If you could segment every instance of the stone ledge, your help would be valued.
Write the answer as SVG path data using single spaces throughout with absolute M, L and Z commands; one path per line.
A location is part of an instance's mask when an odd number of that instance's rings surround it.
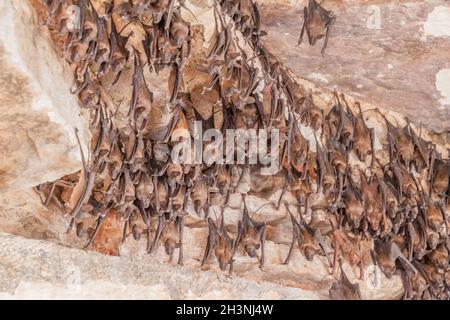
M 114 257 L 60 246 L 49 241 L 33 240 L 0 232 L 0 299 L 166 299 L 321 299 L 328 298 L 321 292 L 312 292 L 296 288 L 285 287 L 262 281 L 251 281 L 239 278 L 228 278 L 221 273 L 203 271 L 163 264 L 146 255 L 139 257 Z

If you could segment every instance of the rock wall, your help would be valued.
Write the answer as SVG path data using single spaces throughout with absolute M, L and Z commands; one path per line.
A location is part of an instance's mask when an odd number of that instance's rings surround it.
M 323 44 L 323 39 L 318 41 L 315 46 L 310 46 L 306 33 L 301 46 L 297 44 L 303 24 L 303 8 L 308 4 L 308 0 L 288 1 L 261 0 L 262 27 L 268 34 L 262 38 L 273 54 L 297 75 L 312 82 L 319 88 L 336 89 L 350 94 L 356 98 L 388 110 L 399 112 L 408 117 L 415 125 L 424 127 L 435 132 L 446 132 L 450 126 L 449 96 L 450 92 L 449 72 L 450 64 L 448 53 L 450 49 L 450 5 L 446 0 L 416 1 L 381 1 L 377 0 L 359 1 L 325 1 L 322 6 L 334 12 L 336 19 L 330 30 L 328 46 L 323 57 L 319 54 Z
M 337 277 L 330 274 L 325 258 L 317 256 L 311 263 L 296 251 L 289 266 L 282 265 L 289 249 L 292 227 L 286 209 L 275 210 L 271 205 L 259 210 L 259 216 L 271 221 L 284 218 L 267 242 L 267 265 L 263 272 L 258 268 L 256 261 L 242 255 L 236 258 L 235 278 L 229 281 L 215 264 L 199 269 L 208 231 L 203 220 L 195 217 L 191 204 L 184 242 L 186 263 L 184 267 L 175 267 L 173 261 L 168 261 L 162 247 L 152 256 L 146 255 L 146 240 L 135 241 L 129 236 L 120 247 L 120 257 L 108 257 L 81 251 L 87 240 L 65 232 L 70 220 L 60 208 L 42 206 L 40 197 L 30 189 L 43 182 L 53 181 L 80 168 L 77 148 L 74 138 L 72 127 L 88 128 L 87 119 L 78 118 L 78 106 L 69 89 L 72 79 L 68 70 L 50 47 L 49 35 L 39 24 L 29 6 L 6 1 L 1 21 L 11 21 L 11 15 L 19 16 L 20 25 L 24 25 L 23 21 L 31 21 L 37 36 L 44 37 L 39 47 L 49 45 L 48 53 L 39 51 L 39 59 L 22 59 L 29 64 L 38 61 L 39 68 L 49 67 L 37 74 L 27 73 L 29 82 L 41 84 L 11 111 L 15 112 L 30 104 L 32 110 L 34 99 L 41 94 L 54 100 L 35 116 L 39 118 L 44 113 L 62 128 L 51 128 L 52 137 L 57 134 L 57 143 L 46 148 L 58 153 L 60 158 L 51 157 L 49 151 L 38 162 L 11 168 L 23 172 L 19 177 L 10 178 L 6 187 L 13 192 L 0 199 L 0 230 L 37 239 L 45 239 L 78 249 L 67 249 L 53 244 L 2 235 L 0 241 L 5 247 L 1 264 L 4 282 L 0 286 L 5 298 L 30 297 L 38 287 L 49 299 L 59 293 L 68 298 L 74 297 L 74 289 L 82 298 L 102 297 L 167 298 L 302 298 L 327 298 L 329 288 Z M 279 29 L 271 29 L 271 21 L 263 3 L 263 20 L 269 32 L 265 42 L 275 55 L 291 69 L 293 77 L 304 92 L 312 92 L 315 103 L 328 112 L 334 101 L 332 89 L 317 82 L 323 75 L 305 76 L 310 82 L 300 78 L 299 66 L 311 65 L 315 59 L 311 59 L 303 64 L 288 54 L 297 48 L 290 47 L 283 50 L 282 44 L 270 41 L 271 34 L 284 34 Z M 402 296 L 402 286 L 399 276 L 389 280 L 370 264 L 366 264 L 366 280 L 358 281 L 357 267 L 343 266 L 352 282 L 358 282 L 364 299 L 393 299 Z M 163 71 L 157 78 L 145 75 L 154 91 L 155 111 L 155 135 L 170 122 L 169 110 L 163 102 L 167 98 L 165 89 L 169 74 Z M 205 48 L 214 30 L 212 8 L 186 2 L 187 8 L 195 13 L 196 19 L 186 10 L 182 9 L 182 17 L 198 27 L 197 40 L 205 37 Z M 117 88 L 111 92 L 111 99 L 118 105 L 119 123 L 123 128 L 129 124 L 120 117 L 127 113 L 130 96 L 129 83 L 132 76 L 132 68 L 124 71 Z M 268 202 L 276 203 L 282 189 L 278 187 L 267 197 L 247 196 L 249 212 L 254 213 Z M 225 213 L 227 225 L 236 225 L 241 216 L 242 202 L 240 196 L 233 196 Z M 382 119 L 371 114 L 367 119 L 369 128 L 375 128 L 377 138 L 387 134 Z M 60 279 L 79 273 L 83 279 L 76 289 Z M 381 159 L 386 159 L 385 140 L 375 140 L 375 150 Z M 106 228 L 121 230 L 125 221 L 111 217 Z M 316 151 L 313 133 L 306 129 L 303 133 L 310 140 L 312 151 Z M 110 253 L 104 243 L 94 243 L 94 250 Z M 247 190 L 252 176 L 246 175 L 243 179 L 242 190 Z M 398 113 L 389 112 L 402 126 L 406 123 Z M 297 201 L 289 191 L 284 200 L 292 204 Z M 349 90 L 358 98 L 371 102 L 368 96 Z M 45 136 L 38 130 L 24 141 Z M 20 163 L 27 152 L 23 151 L 12 160 Z M 321 72 L 324 61 L 318 58 L 316 68 Z M 373 109 L 374 105 L 362 102 L 363 110 Z M 440 144 L 437 148 L 446 155 L 446 145 Z M 317 46 L 309 49 L 309 58 L 318 50 Z M 127 271 L 145 269 L 139 276 Z M 13 267 L 17 260 L 24 264 L 24 268 Z M 349 103 L 353 106 L 356 98 L 346 96 Z M 24 46 L 34 42 L 24 36 Z M 387 106 L 387 110 L 404 111 L 400 108 Z M 8 69 L 22 64 L 9 62 Z M 187 80 L 197 81 L 195 72 Z M 423 130 L 422 137 L 431 138 L 427 131 Z M 443 81 L 447 78 L 445 72 L 438 76 Z M 64 102 L 65 108 L 57 108 L 58 102 Z M 352 164 L 364 166 L 354 158 Z M 15 250 L 31 247 L 28 252 Z M 280 23 L 290 21 L 287 15 Z M 333 48 L 331 40 L 327 53 Z M 88 137 L 86 128 L 82 137 Z M 340 89 L 350 89 L 343 84 Z M 33 268 L 38 268 L 39 272 L 32 272 Z M 15 90 L 7 89 L 8 95 Z M 111 279 L 112 273 L 119 276 Z M 282 39 L 274 36 L 273 41 Z M 55 84 L 63 86 L 56 89 Z M 12 119 L 20 118 L 15 114 Z M 276 24 L 280 28 L 288 27 Z M 30 173 L 22 171 L 26 168 Z
M 6 191 L 15 191 L 26 190 L 46 181 L 51 181 L 80 169 L 80 154 L 73 129 L 77 127 L 86 149 L 89 136 L 87 118 L 80 115 L 81 111 L 76 97 L 68 94 L 73 80 L 67 64 L 56 54 L 54 45 L 47 32 L 43 32 L 45 27 L 38 20 L 35 12 L 29 1 L 15 1 L 5 0 L 0 2 L 0 26 L 3 31 L 0 35 L 0 147 L 0 193 L 4 196 Z

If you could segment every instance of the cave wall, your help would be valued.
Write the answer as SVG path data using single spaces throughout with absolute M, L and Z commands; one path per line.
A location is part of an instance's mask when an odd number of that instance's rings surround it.
M 72 127 L 79 127 L 85 146 L 89 134 L 87 117 L 80 117 L 78 103 L 70 91 L 72 77 L 53 47 L 53 43 L 27 2 L 6 1 L 1 11 L 0 21 L 17 27 L 18 33 L 25 25 L 34 32 L 22 31 L 21 35 L 8 34 L 8 38 L 0 39 L 0 47 L 11 47 L 11 42 L 23 44 L 24 49 L 16 49 L 24 54 L 20 61 L 12 51 L 3 51 L 0 61 L 0 69 L 11 72 L 0 87 L 7 88 L 6 94 L 0 94 L 2 114 L 10 114 L 9 120 L 1 122 L 5 129 L 0 132 L 4 145 L 12 150 L 0 164 L 7 163 L 4 188 L 5 192 L 0 207 L 0 230 L 36 239 L 47 239 L 59 244 L 80 249 L 84 247 L 84 242 L 71 235 L 64 234 L 69 220 L 62 213 L 42 206 L 41 199 L 31 188 L 41 183 L 53 181 L 80 168 L 78 149 Z M 24 273 L 13 274 L 11 267 L 17 260 L 31 268 L 37 262 L 28 260 L 44 252 L 50 256 L 47 261 L 37 260 L 41 270 L 51 270 L 54 264 L 67 263 L 59 267 L 66 275 L 68 266 L 78 266 L 82 275 L 81 296 L 91 298 L 87 293 L 94 288 L 109 290 L 110 297 L 118 297 L 112 291 L 121 287 L 121 282 L 133 285 L 149 275 L 158 275 L 158 280 L 138 286 L 132 292 L 124 289 L 121 294 L 137 298 L 181 298 L 192 297 L 222 298 L 225 293 L 230 298 L 328 298 L 328 289 L 336 277 L 329 275 L 324 258 L 316 257 L 313 264 L 297 253 L 289 267 L 281 265 L 288 251 L 291 231 L 290 221 L 286 218 L 278 232 L 268 244 L 268 267 L 262 273 L 252 260 L 242 256 L 237 263 L 239 276 L 232 280 L 223 279 L 205 287 L 201 283 L 210 282 L 219 271 L 215 266 L 203 271 L 198 271 L 203 248 L 197 244 L 206 242 L 206 231 L 199 228 L 187 228 L 185 239 L 186 267 L 174 267 L 161 251 L 151 258 L 145 255 L 145 243 L 128 238 L 120 250 L 120 257 L 104 257 L 94 253 L 86 253 L 52 244 L 2 235 L 0 240 L 8 248 L 2 251 L 4 282 L 0 287 L 4 297 L 27 297 L 40 285 L 50 298 L 57 294 L 73 298 L 70 288 L 54 290 L 62 280 L 53 272 L 32 275 L 37 279 L 24 280 Z M 337 49 L 341 35 L 338 23 L 324 58 L 311 59 L 319 51 L 318 46 L 310 47 L 303 43 L 301 52 L 295 45 L 297 34 L 286 34 L 283 28 L 298 30 L 301 4 L 297 4 L 292 12 L 289 3 L 277 5 L 262 2 L 263 19 L 268 36 L 263 39 L 267 46 L 274 49 L 272 53 L 288 66 L 300 86 L 313 92 L 316 103 L 324 109 L 329 109 L 333 99 L 333 88 L 322 83 L 337 83 L 339 90 L 350 92 L 349 102 L 361 101 L 363 109 L 371 109 L 375 106 L 395 111 L 388 113 L 404 125 L 404 119 L 398 112 L 408 115 L 416 111 L 404 107 L 412 105 L 407 101 L 398 106 L 392 103 L 393 94 L 387 85 L 381 86 L 368 76 L 365 80 L 371 84 L 359 89 L 354 80 L 345 81 L 335 76 L 338 64 L 348 68 L 341 71 L 345 74 L 354 74 L 355 61 L 359 63 L 371 63 L 372 59 L 354 50 L 353 46 Z M 372 282 L 378 271 L 368 264 L 365 281 L 359 281 L 364 298 L 398 298 L 402 292 L 399 276 L 387 281 L 384 275 L 376 288 Z M 128 276 L 124 274 L 118 284 L 116 279 L 98 280 L 98 274 L 91 274 L 91 266 L 101 264 L 98 271 L 106 273 L 129 268 L 129 260 L 135 269 L 147 264 L 150 271 L 143 276 L 125 280 Z M 429 82 L 416 76 L 418 91 L 428 92 L 424 98 L 407 94 L 400 96 L 419 101 L 437 101 L 438 97 Z M 204 19 L 191 19 L 188 12 L 183 13 L 194 24 L 203 25 L 206 31 L 203 35 L 207 38 L 212 29 L 211 10 L 201 7 Z M 249 211 L 254 212 L 267 201 L 275 202 L 281 191 L 278 187 L 270 198 L 249 197 Z M 389 85 L 407 91 L 408 78 L 399 76 L 407 70 L 405 65 L 397 69 Z M 227 223 L 237 223 L 242 204 L 237 196 L 233 205 L 227 212 Z M 421 70 L 421 74 L 430 74 L 447 63 L 439 42 L 440 55 L 434 52 L 436 62 L 432 68 Z M 268 207 L 261 211 L 261 215 L 275 219 L 288 216 L 285 209 L 278 210 Z M 385 129 L 380 118 L 368 117 L 369 126 L 375 128 L 379 136 L 385 135 Z M 164 87 L 167 75 L 162 74 L 159 79 L 153 79 L 152 85 Z M 439 130 L 445 125 L 443 121 L 432 121 L 427 128 Z M 357 268 L 346 267 L 351 281 L 357 281 Z M 23 257 L 12 253 L 27 247 L 42 249 L 29 251 Z M 117 90 L 113 99 L 129 98 L 129 92 Z M 159 122 L 167 123 L 167 111 L 161 106 Z M 427 114 L 431 117 L 442 117 L 446 110 L 436 106 L 439 112 Z M 17 148 L 10 147 L 18 134 L 21 142 Z M 425 67 L 423 61 L 412 58 L 416 66 Z M 377 151 L 382 153 L 382 141 L 377 141 Z M 196 6 L 186 1 L 187 6 L 195 12 Z M 294 203 L 293 195 L 287 195 L 286 201 Z M 445 153 L 447 145 L 442 144 L 437 147 Z M 29 149 L 35 150 L 35 157 L 29 157 Z M 346 37 L 359 36 L 350 30 Z M 131 77 L 131 72 L 123 77 L 124 82 Z M 352 63 L 343 61 L 353 55 Z M 289 38 L 284 40 L 276 34 L 282 34 Z M 366 44 L 372 43 L 365 38 L 360 41 Z M 422 135 L 432 138 L 425 129 Z M 400 53 L 393 62 L 402 60 Z M 173 271 L 174 277 L 164 277 Z M 279 14 L 278 22 L 272 21 Z M 296 52 L 295 58 L 288 52 Z M 374 64 L 383 63 L 382 58 Z M 200 222 L 194 219 L 193 224 Z
M 322 4 L 326 9 L 334 12 L 336 19 L 331 28 L 329 40 L 324 56 L 320 54 L 323 43 L 323 39 L 317 41 L 316 46 L 310 46 L 305 33 L 302 44 L 298 45 L 299 38 L 303 22 L 303 9 L 309 0 L 293 1 L 283 1 L 261 0 L 262 27 L 268 34 L 263 37 L 263 41 L 279 59 L 297 75 L 313 83 L 320 88 L 336 89 L 350 94 L 356 98 L 388 110 L 398 112 L 408 117 L 417 126 L 421 126 L 437 133 L 447 132 L 450 127 L 449 99 L 450 93 L 450 62 L 447 55 L 450 50 L 450 6 L 446 0 L 416 1 L 382 1 L 378 0 L 356 1 L 327 0 Z

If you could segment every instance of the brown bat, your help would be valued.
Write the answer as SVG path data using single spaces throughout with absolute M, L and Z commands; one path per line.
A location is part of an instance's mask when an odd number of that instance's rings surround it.
M 304 138 L 299 129 L 297 121 L 293 119 L 292 129 L 292 133 L 288 140 L 288 152 L 290 156 L 290 163 L 295 170 L 300 174 L 302 174 L 303 178 L 305 177 L 306 173 L 306 165 L 308 161 L 309 155 L 309 148 L 310 150 L 309 141 L 305 138 Z M 294 116 L 292 113 L 292 119 Z
M 347 259 L 351 266 L 358 265 L 360 269 L 360 279 L 364 279 L 365 257 L 365 253 L 362 249 L 360 236 L 356 236 L 344 231 L 336 226 L 330 218 L 333 229 L 331 237 L 334 251 L 333 262 L 332 274 L 336 273 L 336 269 L 339 255 Z
M 362 195 L 360 191 L 354 184 L 350 176 L 347 178 L 348 183 L 346 188 L 343 193 L 342 198 L 345 208 L 345 214 L 350 225 L 355 228 L 359 228 L 362 221 L 364 217 L 365 208 L 364 208 Z
M 338 193 L 335 200 L 338 204 L 341 200 L 341 198 L 345 184 L 346 173 L 348 168 L 348 152 L 343 144 L 335 140 L 331 136 L 328 139 L 328 148 L 327 153 L 329 160 L 329 162 L 334 169 L 335 173 L 337 174 L 338 184 Z
M 299 110 L 295 110 L 300 116 L 301 122 L 305 122 L 309 125 L 315 130 L 317 131 L 323 126 L 324 120 L 323 110 L 317 107 L 314 103 L 314 101 L 311 93 L 302 98 L 302 102 L 298 105 L 302 108 Z
M 290 260 L 296 242 L 301 253 L 305 256 L 308 261 L 312 261 L 315 255 L 322 251 L 329 263 L 331 268 L 332 263 L 327 253 L 326 245 L 319 229 L 314 229 L 307 225 L 300 214 L 300 222 L 298 222 L 290 210 L 288 204 L 285 203 L 285 205 L 290 214 L 293 228 L 293 236 L 290 248 L 287 256 L 285 260 L 284 264 L 288 264 Z
M 385 275 L 390 280 L 397 270 L 397 266 L 396 262 L 399 260 L 404 269 L 414 273 L 418 271 L 405 256 L 402 252 L 397 244 L 393 242 L 383 242 L 379 240 L 375 240 L 375 256 L 377 264 L 380 268 L 380 269 Z
M 377 109 L 374 110 L 381 115 L 385 121 L 387 129 L 387 137 L 389 145 L 390 155 L 390 163 L 396 161 L 398 157 L 403 163 L 406 168 L 409 168 L 414 154 L 414 144 L 413 139 L 410 133 L 410 126 L 406 125 L 404 128 L 400 129 L 398 123 L 396 128 L 391 122 L 390 123 L 384 114 Z
M 178 248 L 179 252 L 178 264 L 183 266 L 183 228 L 184 230 L 183 216 L 177 216 L 171 219 L 169 214 L 164 213 L 158 216 L 158 226 L 155 235 L 154 240 L 149 252 L 154 253 L 157 247 L 158 242 L 161 241 L 164 246 L 166 254 L 170 257 L 170 260 L 172 260 L 175 249 Z
M 128 114 L 129 117 L 135 121 L 136 121 L 138 115 L 142 113 L 147 114 L 150 112 L 151 105 L 153 101 L 153 95 L 148 88 L 144 77 L 143 72 L 142 66 L 138 55 L 135 50 L 134 61 L 134 70 L 132 84 L 132 94 L 130 108 Z M 139 127 L 141 128 L 145 127 L 147 119 L 144 119 Z
M 445 272 L 441 269 L 436 268 L 433 264 L 427 263 L 422 264 L 424 265 L 417 264 L 417 265 L 419 269 L 422 273 L 429 284 L 432 292 L 432 295 L 436 295 L 438 291 L 444 287 L 445 286 L 444 281 Z
M 359 107 L 359 113 L 355 120 L 354 134 L 353 137 L 352 147 L 355 152 L 360 160 L 365 162 L 368 155 L 372 155 L 371 166 L 373 166 L 375 157 L 374 146 L 374 141 L 375 137 L 373 128 L 369 129 L 366 124 L 364 118 L 362 110 L 359 102 L 354 103 Z
M 414 300 L 422 300 L 424 292 L 428 289 L 429 285 L 428 285 L 427 281 L 421 272 L 417 272 L 417 273 L 410 276 L 411 288 L 411 298 Z M 408 276 L 410 275 L 406 273 Z
M 330 297 L 333 300 L 362 300 L 360 291 L 359 284 L 352 284 L 343 270 L 342 263 L 341 259 L 339 259 L 339 263 L 341 272 L 340 279 L 333 283 L 329 291 Z
M 301 177 L 295 177 L 294 175 L 294 178 L 291 183 L 290 190 L 292 192 L 295 197 L 299 206 L 304 206 L 305 208 L 305 213 L 307 209 L 307 202 L 309 197 L 312 193 L 312 192 L 309 185 L 309 178 L 307 177 L 303 180 L 299 178 Z
M 375 179 L 371 179 L 371 182 L 367 181 L 365 174 L 360 170 L 360 182 L 361 186 L 362 198 L 364 206 L 365 214 L 370 227 L 377 232 L 379 229 L 381 221 L 383 217 L 383 212 L 381 206 L 381 202 L 378 183 Z
M 95 58 L 95 63 L 97 64 L 96 73 L 96 77 L 101 77 L 107 73 L 109 67 L 110 45 L 107 30 L 107 25 L 106 20 L 103 16 L 102 18 L 97 18 L 98 24 L 98 33 L 97 50 Z M 95 9 L 92 10 L 95 12 Z
M 74 221 L 78 219 L 82 208 L 89 200 L 92 194 L 92 189 L 93 191 L 96 175 L 96 170 L 94 166 L 92 156 L 92 152 L 90 151 L 88 159 L 88 165 L 86 162 L 79 137 L 78 136 L 78 129 L 75 128 L 75 133 L 76 137 L 80 150 L 82 162 L 82 166 L 83 165 L 79 180 L 77 184 L 74 188 L 71 195 L 70 203 L 71 211 L 69 215 L 71 219 L 68 230 L 71 230 Z
M 407 199 L 411 199 L 415 195 L 417 191 L 417 186 L 415 181 L 413 177 L 407 170 L 403 165 L 394 160 L 388 164 L 390 169 L 385 171 L 385 181 L 391 181 L 396 187 L 397 195 L 397 199 L 400 204 L 403 203 L 404 195 L 406 195 Z M 388 175 L 390 171 L 391 175 Z
M 448 162 L 437 158 L 434 162 L 434 166 L 431 169 L 431 179 L 430 183 L 432 187 L 431 189 L 437 194 L 440 195 L 446 194 L 448 192 L 449 186 L 450 166 Z
M 317 184 L 317 192 L 326 191 L 324 192 L 332 191 L 336 185 L 336 181 L 334 172 L 334 168 L 333 168 L 328 160 L 328 158 L 320 145 L 316 135 L 315 134 L 316 146 L 316 156 L 318 177 Z
M 211 48 L 207 57 L 209 59 L 215 56 L 226 55 L 231 42 L 231 29 L 230 25 L 226 26 L 225 23 L 222 12 L 219 11 L 215 5 L 214 9 L 215 29 L 215 38 L 212 43 Z M 219 26 L 217 16 L 219 17 L 220 25 L 220 29 Z
M 421 216 L 416 218 L 418 219 L 413 222 L 408 222 L 406 226 L 407 230 L 409 251 L 409 260 L 412 261 L 413 255 L 416 259 L 421 260 L 426 253 L 427 244 L 426 235 L 426 228 L 425 223 Z
M 408 120 L 409 131 L 413 141 L 414 145 L 414 152 L 413 156 L 412 163 L 415 167 L 417 172 L 421 173 L 423 169 L 429 169 L 432 156 L 434 152 L 434 147 L 432 143 L 423 139 L 415 133 Z
M 204 255 L 202 261 L 202 266 L 206 264 L 210 258 L 213 252 L 219 264 L 220 269 L 224 272 L 229 264 L 229 271 L 228 275 L 231 276 L 233 270 L 233 266 L 235 249 L 235 242 L 228 234 L 225 227 L 223 214 L 222 212 L 222 217 L 220 227 L 217 227 L 212 218 L 208 218 L 208 230 L 209 230 L 207 242 Z
M 190 195 L 191 198 L 194 204 L 195 210 L 197 214 L 201 215 L 202 211 L 202 209 L 205 213 L 205 219 L 206 219 L 208 215 L 209 201 L 209 191 L 208 186 L 205 180 L 205 178 L 201 177 L 199 177 L 194 183 L 194 185 L 191 190 Z
M 345 104 L 345 111 L 341 103 L 335 91 L 337 102 L 337 106 L 339 107 L 340 119 L 340 124 L 338 132 L 338 136 L 340 137 L 342 143 L 348 148 L 349 148 L 354 139 L 355 123 L 355 117 L 352 112 L 348 104 L 345 99 L 345 97 L 342 93 L 340 96 L 342 100 Z
M 446 226 L 446 220 L 443 206 L 439 203 L 434 202 L 430 200 L 429 199 L 426 213 L 427 223 L 430 228 L 434 231 L 438 233 L 440 233 L 445 229 L 444 233 L 448 231 L 447 228 L 443 228 Z
M 238 224 L 238 235 L 236 241 L 236 247 L 241 246 L 249 257 L 254 258 L 258 256 L 257 251 L 259 248 L 261 253 L 259 260 L 260 262 L 259 268 L 263 268 L 265 260 L 265 235 L 266 223 L 258 223 L 253 220 L 249 215 L 245 200 L 245 196 L 243 196 L 244 209 L 242 218 Z
M 429 261 L 437 268 L 442 269 L 447 269 L 449 264 L 449 255 L 446 246 L 442 243 L 438 245 L 436 249 L 431 252 L 428 256 Z
M 324 44 L 321 51 L 322 55 L 323 55 L 328 43 L 329 33 L 330 29 L 336 18 L 335 17 L 333 12 L 325 9 L 318 3 L 314 0 L 309 0 L 308 7 L 304 7 L 304 20 L 300 36 L 298 42 L 299 45 L 302 40 L 305 29 L 306 31 L 310 45 L 314 45 L 321 38 L 325 37 Z
M 174 47 L 181 48 L 184 42 L 190 38 L 191 31 L 190 24 L 182 19 L 181 15 L 178 13 L 176 11 L 171 20 L 170 24 L 169 35 L 169 39 Z M 166 23 L 166 27 L 169 20 L 167 18 Z M 174 2 L 173 0 L 170 2 Z
M 181 210 L 185 210 L 187 202 L 187 199 L 190 193 L 186 192 L 186 187 L 184 186 L 177 185 L 177 186 L 171 198 L 171 204 L 172 210 L 176 213 L 180 212 Z
M 218 171 L 216 180 L 216 184 L 221 194 L 226 194 L 228 191 L 230 187 L 231 183 L 231 179 L 230 170 L 224 165 L 220 165 Z
M 381 194 L 383 198 L 384 206 L 385 210 L 389 217 L 394 218 L 396 217 L 398 210 L 398 200 L 393 191 L 394 187 L 390 186 L 382 179 L 381 179 L 377 176 L 377 180 Z
M 140 240 L 141 236 L 145 233 L 147 233 L 148 225 L 148 219 L 146 215 L 145 210 L 144 211 L 140 210 L 133 210 L 131 214 L 130 213 L 129 221 L 127 221 L 126 226 L 130 225 L 129 226 L 133 237 L 136 241 Z
M 432 250 L 436 249 L 436 248 L 440 241 L 441 240 L 440 237 L 439 233 L 438 233 L 434 231 L 430 228 L 427 228 L 427 232 L 426 236 L 427 238 L 427 242 L 428 248 Z
M 161 179 L 156 176 L 153 177 L 154 191 L 155 196 L 154 201 L 154 206 L 157 213 L 167 212 L 170 208 L 169 207 L 170 198 L 169 189 L 165 176 Z
M 132 31 L 128 36 L 124 37 L 120 35 L 117 31 L 116 26 L 114 22 L 114 19 L 110 19 L 111 23 L 111 31 L 109 36 L 110 44 L 110 58 L 109 62 L 112 72 L 116 75 L 113 84 L 117 83 L 127 62 L 129 57 L 129 53 L 126 46 L 128 40 L 132 35 Z

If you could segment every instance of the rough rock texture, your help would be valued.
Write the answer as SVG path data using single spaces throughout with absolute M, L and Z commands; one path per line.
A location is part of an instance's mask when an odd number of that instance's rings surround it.
M 185 255 L 186 265 L 182 268 L 173 266 L 174 262 L 168 261 L 161 247 L 154 256 L 145 255 L 145 238 L 138 242 L 129 237 L 120 249 L 120 257 L 109 257 L 90 252 L 64 248 L 51 243 L 4 235 L 0 236 L 1 249 L 0 259 L 0 291 L 6 292 L 0 297 L 9 298 L 34 297 L 35 292 L 39 292 L 39 297 L 52 298 L 56 297 L 69 298 L 220 298 L 327 298 L 329 289 L 336 276 L 331 276 L 323 258 L 319 256 L 309 263 L 296 250 L 289 266 L 281 265 L 287 253 L 292 232 L 289 219 L 285 219 L 267 243 L 267 254 L 268 266 L 261 273 L 256 261 L 239 255 L 235 267 L 235 278 L 229 281 L 214 263 L 203 270 L 198 270 L 206 237 L 206 227 L 199 228 L 194 225 L 200 221 L 192 221 L 185 229 Z M 37 194 L 28 188 L 20 192 L 0 197 L 0 230 L 37 239 L 45 239 L 76 248 L 83 248 L 87 239 L 77 239 L 73 233 L 65 234 L 70 219 L 58 210 L 44 208 Z M 400 278 L 395 276 L 391 281 L 380 275 L 380 286 L 373 285 L 373 278 L 380 273 L 371 266 L 367 266 L 365 281 L 359 281 L 363 298 L 381 299 L 399 298 L 403 291 Z M 79 163 L 67 171 L 53 167 L 47 152 L 40 171 L 28 163 L 26 169 L 31 168 L 40 180 L 32 180 L 27 187 L 58 178 L 79 168 Z M 45 81 L 39 90 L 43 92 L 51 92 L 67 103 L 76 99 L 68 93 L 71 78 L 61 80 L 56 77 L 50 81 Z M 310 80 L 319 85 L 319 89 L 299 78 L 298 80 L 305 88 L 313 90 L 316 104 L 325 109 L 330 108 L 333 97 L 327 86 L 321 86 L 314 75 Z M 249 209 L 252 214 L 263 204 L 269 201 L 275 202 L 281 190 L 277 189 L 266 199 L 248 196 Z M 227 223 L 235 224 L 240 217 L 242 204 L 236 196 L 231 207 L 226 211 Z M 315 67 L 310 57 L 307 62 L 298 61 L 298 65 L 304 68 L 298 70 L 284 60 L 297 76 L 307 76 L 307 63 L 318 70 L 325 66 L 318 57 Z M 269 220 L 288 216 L 284 209 L 277 211 L 268 205 L 258 213 Z M 385 137 L 382 120 L 371 114 L 367 125 L 376 128 L 377 137 Z M 66 131 L 60 135 L 71 137 L 70 147 L 76 147 L 71 128 L 73 124 L 67 122 L 62 125 Z M 273 52 L 278 58 L 297 59 L 289 54 L 300 52 L 296 46 L 285 52 Z M 7 0 L 6 7 L 11 12 L 21 8 L 32 16 L 28 8 Z M 342 85 L 341 89 L 355 94 L 357 98 L 372 101 L 358 90 Z M 149 84 L 153 88 L 165 87 L 167 73 Z M 113 97 L 116 102 L 124 97 L 129 99 L 129 91 L 116 90 Z M 345 268 L 352 282 L 357 282 L 358 269 Z M 268 43 L 271 34 L 278 35 L 268 27 L 267 46 L 274 50 L 281 47 L 276 43 Z M 211 18 L 211 9 L 204 9 L 204 15 L 196 17 L 202 22 Z M 67 87 L 46 91 L 45 83 L 53 87 L 56 82 Z M 165 107 L 161 107 L 159 123 L 168 119 Z M 440 88 L 445 91 L 446 72 L 439 77 Z M 310 48 L 304 44 L 309 56 L 314 52 L 319 52 L 319 47 Z M 129 69 L 120 80 L 126 83 L 132 75 Z M 45 76 L 58 75 L 54 70 L 41 71 Z M 315 145 L 312 134 L 305 132 L 305 136 L 310 139 L 313 151 Z M 212 28 L 210 24 L 205 30 L 205 38 L 209 38 Z M 289 20 L 281 15 L 277 21 L 282 25 Z M 355 70 L 362 70 L 342 62 L 335 62 L 352 68 L 350 75 Z M 53 56 L 50 65 L 54 68 L 59 57 Z M 380 140 L 376 142 L 377 153 L 382 153 Z M 58 164 L 64 166 L 68 160 L 58 158 Z M 362 103 L 363 109 L 371 109 L 373 105 Z M 156 96 L 156 106 L 165 96 Z M 73 149 L 73 157 L 78 158 L 78 149 Z M 389 113 L 399 119 L 400 124 L 404 124 L 398 114 Z M 284 199 L 289 202 L 294 200 L 288 194 Z M 266 12 L 263 21 L 271 21 Z M 385 106 L 390 109 L 404 111 L 400 108 Z M 30 181 L 30 177 L 25 174 L 20 176 Z M 333 37 L 326 55 L 331 51 Z M 103 250 L 94 243 L 93 249 Z M 32 75 L 33 82 L 41 78 Z M 348 101 L 353 105 L 354 100 L 349 97 Z M 339 82 L 334 77 L 329 82 Z M 440 151 L 445 150 L 445 146 L 439 146 Z M 27 101 L 23 101 L 20 106 L 27 105 Z M 29 100 L 38 93 L 33 92 Z M 59 149 L 52 146 L 52 152 Z M 126 101 L 121 108 L 126 109 Z M 51 174 L 51 179 L 43 174 Z
M 88 141 L 87 119 L 80 116 L 80 110 L 76 97 L 69 94 L 72 78 L 67 66 L 56 54 L 51 41 L 37 21 L 35 12 L 28 1 L 18 1 L 6 0 L 0 2 L 0 27 L 2 31 L 0 35 L 0 112 L 1 116 L 0 121 L 0 192 L 28 189 L 43 182 L 51 181 L 80 169 L 80 154 L 73 128 L 78 127 L 82 141 Z
M 326 299 L 328 295 L 328 287 L 312 290 L 277 285 L 266 281 L 257 281 L 238 278 L 230 279 L 219 273 L 188 269 L 160 263 L 145 255 L 131 257 L 113 257 L 59 246 L 50 242 L 26 239 L 21 237 L 0 233 L 0 299 L 121 299 L 125 298 L 140 299 L 297 299 Z M 400 296 L 402 289 L 391 293 L 392 297 Z
M 416 124 L 437 132 L 448 131 L 450 126 L 450 113 L 449 108 L 450 83 L 448 74 L 450 45 L 450 5 L 446 0 L 392 1 L 381 1 L 377 0 L 355 1 L 328 0 L 322 4 L 326 9 L 333 10 L 337 18 L 331 30 L 328 46 L 324 58 L 319 54 L 324 40 L 319 40 L 315 46 L 310 46 L 306 34 L 301 45 L 297 45 L 303 21 L 303 9 L 309 0 L 287 1 L 261 0 L 262 22 L 262 29 L 269 33 L 262 40 L 273 54 L 297 75 L 314 83 L 319 87 L 332 88 L 350 94 L 356 98 L 380 107 L 402 113 L 407 116 Z

